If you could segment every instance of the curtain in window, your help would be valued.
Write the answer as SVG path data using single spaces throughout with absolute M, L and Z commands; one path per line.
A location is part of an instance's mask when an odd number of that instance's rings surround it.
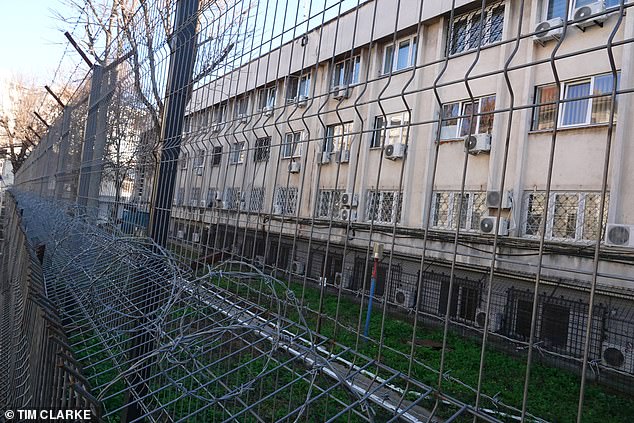
M 606 96 L 600 97 L 592 98 L 592 108 L 591 123 L 604 123 L 609 122 L 611 106 L 612 106 L 611 97 L 613 85 L 613 74 L 608 74 L 595 77 L 593 91 L 593 95 L 599 95 L 603 94 Z M 614 119 L 616 122 L 616 109 Z M 617 89 L 618 87 L 618 80 L 617 82 Z
M 548 0 L 547 19 L 551 19 L 556 17 L 560 17 L 565 20 L 567 14 L 566 11 L 566 0 Z
M 577 101 L 569 101 L 565 102 L 563 106 L 564 110 L 563 114 L 562 125 L 586 124 L 589 98 L 585 98 Z M 565 98 L 567 100 L 571 100 L 589 96 L 590 92 L 590 81 L 578 84 L 571 84 L 566 87 Z
M 556 104 L 549 104 L 537 106 L 535 113 L 535 120 L 533 124 L 533 130 L 539 130 L 550 129 L 554 127 L 555 114 L 556 110 Z M 537 88 L 536 97 L 536 103 L 539 104 L 554 102 L 557 100 L 557 85 L 550 85 Z

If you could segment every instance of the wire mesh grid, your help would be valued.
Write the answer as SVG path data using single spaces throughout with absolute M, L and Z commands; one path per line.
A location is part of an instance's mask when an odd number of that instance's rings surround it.
M 125 10 L 119 37 L 16 176 L 16 191 L 29 220 L 28 235 L 46 239 L 50 294 L 67 318 L 67 332 L 86 365 L 86 372 L 109 418 L 210 421 L 452 420 L 625 421 L 634 413 L 632 343 L 632 190 L 627 181 L 632 86 L 632 18 L 626 2 L 536 1 L 337 1 L 313 2 L 173 0 L 164 3 L 141 1 L 137 10 Z M 384 247 L 374 267 L 374 244 Z

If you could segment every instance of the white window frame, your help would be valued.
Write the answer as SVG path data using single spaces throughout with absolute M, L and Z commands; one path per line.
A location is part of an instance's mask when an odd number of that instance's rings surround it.
M 257 110 L 259 111 L 263 111 L 265 107 L 274 108 L 276 100 L 276 87 L 274 84 L 273 86 L 262 88 L 258 91 L 258 95 Z M 266 101 L 261 100 L 265 97 Z
M 368 222 L 393 224 L 396 218 L 397 219 L 397 223 L 402 221 L 403 199 L 403 191 L 387 190 L 378 190 L 370 189 L 366 191 L 365 202 L 365 220 Z M 392 206 L 390 219 L 389 221 L 381 220 L 380 219 L 383 214 L 384 200 L 384 196 L 388 194 L 393 195 Z M 379 203 L 376 213 L 376 217 L 373 221 L 370 210 L 372 202 L 371 197 L 378 194 L 379 198 Z
M 249 99 L 248 95 L 244 95 L 236 98 L 234 102 L 234 118 L 239 118 L 248 115 L 248 111 Z
M 297 202 L 299 194 L 299 191 L 297 187 L 292 187 L 279 187 L 275 189 L 274 205 L 280 207 L 282 210 L 282 215 L 295 215 L 297 211 Z M 288 201 L 292 198 L 295 201 Z
M 383 46 L 382 53 L 382 57 L 381 70 L 380 74 L 385 75 L 392 73 L 396 73 L 410 68 L 415 65 L 414 61 L 416 57 L 416 50 L 418 49 L 419 45 L 417 38 L 417 34 L 412 34 L 412 35 L 398 39 L 394 43 L 390 42 Z M 400 44 L 409 40 L 409 49 L 407 63 L 406 67 L 398 68 L 398 53 Z M 392 46 L 391 69 L 388 71 L 385 69 L 388 57 L 388 49 Z M 411 47 L 415 45 L 415 49 Z
M 322 152 L 329 153 L 336 153 L 345 150 L 349 150 L 352 142 L 353 122 L 349 121 L 350 122 L 345 122 L 326 126 L 325 135 L 322 147 Z M 329 131 L 332 128 L 334 132 L 339 127 L 341 127 L 341 134 L 334 133 L 330 136 Z M 331 139 L 330 143 L 327 141 Z M 329 143 L 331 148 L 329 150 Z
M 549 193 L 548 210 L 544 210 L 544 214 L 547 214 L 547 219 L 545 227 L 545 234 L 544 238 L 547 240 L 563 242 L 581 242 L 585 243 L 596 242 L 596 239 L 584 238 L 584 229 L 586 206 L 586 198 L 591 195 L 596 195 L 601 193 L 597 191 L 578 192 L 580 191 L 552 191 Z M 553 229 L 555 225 L 555 210 L 557 197 L 565 195 L 577 197 L 575 233 L 575 238 L 561 237 L 555 237 L 553 234 Z M 529 194 L 545 194 L 545 191 L 526 191 L 523 196 L 522 201 L 522 214 L 521 237 L 532 239 L 539 239 L 540 235 L 538 230 L 536 234 L 527 234 L 528 212 Z M 604 214 L 607 216 L 607 207 Z M 607 201 L 609 206 L 609 196 Z
M 285 133 L 282 141 L 281 150 L 281 159 L 287 159 L 300 158 L 302 155 L 304 135 L 304 131 L 297 131 L 295 132 L 289 132 Z M 293 139 L 289 143 L 289 137 L 296 137 L 299 139 Z M 287 150 L 290 144 L 290 155 Z
M 241 141 L 239 142 L 235 142 L 231 144 L 230 153 L 230 158 L 229 160 L 230 164 L 240 164 L 244 163 L 245 157 L 245 141 Z
M 480 14 L 481 8 L 479 7 L 476 9 L 465 13 L 458 16 L 454 17 L 454 21 L 453 30 L 455 31 L 457 27 L 456 24 L 462 21 L 467 21 L 466 34 L 463 48 L 456 51 L 452 51 L 453 33 L 450 33 L 451 27 L 447 30 L 448 36 L 448 48 L 447 49 L 449 57 L 455 55 L 468 51 L 477 49 L 477 47 L 470 47 L 471 41 L 469 38 L 473 26 L 480 23 L 480 19 L 474 20 L 475 17 Z M 506 8 L 502 1 L 486 6 L 484 11 L 485 17 L 481 20 L 484 28 L 480 42 L 480 48 L 501 41 L 503 37 L 504 25 L 504 17 L 503 20 L 500 39 L 501 40 L 491 41 L 491 33 L 492 25 L 486 23 L 491 21 L 493 17 L 493 11 L 501 6 L 505 8 L 503 14 L 506 14 Z
M 310 94 L 311 82 L 311 74 L 312 73 L 308 72 L 299 76 L 288 76 L 286 84 L 287 89 L 286 96 L 286 100 L 287 104 L 291 104 L 299 101 L 300 97 L 308 98 Z M 290 92 L 291 86 L 291 80 L 296 81 L 296 89 Z
M 612 74 L 610 73 L 603 73 L 601 74 L 593 75 L 589 77 L 579 78 L 562 82 L 560 86 L 560 100 L 559 104 L 557 128 L 569 128 L 590 126 L 597 125 L 604 125 L 609 122 L 592 123 L 592 112 L 595 99 L 596 101 L 602 97 L 591 97 L 594 95 L 595 79 Z M 565 108 L 576 101 L 583 101 L 588 100 L 584 122 L 569 124 L 564 124 Z M 567 101 L 566 96 L 570 86 L 579 85 L 590 82 L 588 98 L 582 98 L 578 100 Z M 532 130 L 536 131 L 539 129 L 534 129 L 538 127 L 539 123 L 536 119 L 539 115 L 538 108 L 541 106 L 535 105 L 533 111 L 533 121 L 531 126 Z M 546 84 L 535 86 L 535 99 L 537 99 L 537 90 L 551 86 L 556 86 L 556 83 Z M 554 128 L 542 129 L 548 132 Z M 617 74 L 618 79 L 620 76 L 620 70 Z
M 441 112 L 443 115 L 445 106 L 459 105 L 459 116 L 463 117 L 453 118 L 458 120 L 455 136 L 442 137 L 442 124 L 449 119 L 442 119 L 441 127 L 440 140 L 451 140 L 464 138 L 464 135 L 461 135 L 461 132 L 464 120 L 468 119 L 468 116 L 463 116 L 466 105 L 470 104 L 472 100 L 462 100 L 443 104 L 441 108 Z M 483 115 L 482 111 L 482 100 L 493 97 L 496 104 L 494 110 L 497 106 L 497 99 L 496 94 L 492 94 L 479 97 L 473 100 L 478 103 L 478 112 L 472 117 L 476 119 L 476 126 L 473 135 L 481 133 L 480 131 L 481 119 Z M 493 114 L 493 120 L 495 123 L 495 111 L 493 111 L 485 114 Z M 491 129 L 493 129 L 493 124 Z
M 460 194 L 460 192 L 454 191 L 434 191 L 432 195 L 433 195 L 430 220 L 430 227 L 434 229 L 447 230 L 456 230 L 456 224 L 460 225 L 460 213 L 454 213 L 454 206 L 457 205 L 456 200 L 456 196 Z M 473 221 L 475 209 L 475 200 L 478 195 L 486 195 L 486 192 L 482 191 L 464 191 L 463 195 L 467 196 L 467 214 L 465 222 L 465 227 L 460 227 L 461 232 L 479 232 L 479 222 L 475 222 Z M 438 195 L 448 195 L 447 216 L 447 221 L 446 225 L 442 225 L 434 224 L 438 212 L 436 199 Z M 482 211 L 486 213 L 486 206 Z M 454 223 L 454 219 L 459 220 Z
M 398 135 L 396 138 L 400 141 L 398 143 L 407 144 L 409 136 L 409 132 L 410 128 L 409 123 L 409 113 L 406 111 L 394 113 L 384 116 L 380 115 L 375 116 L 372 137 L 370 141 L 370 149 L 382 149 L 385 145 L 389 145 L 393 144 L 393 138 L 388 136 L 388 131 L 394 130 L 398 130 Z M 392 126 L 393 125 L 387 124 L 395 117 L 401 119 L 401 124 Z M 379 128 L 376 125 L 378 119 L 382 119 L 385 124 Z M 377 135 L 379 139 L 379 145 L 376 141 Z
M 333 64 L 333 67 L 331 81 L 331 90 L 335 90 L 344 87 L 348 87 L 359 83 L 361 68 L 361 55 L 359 54 L 337 62 Z M 336 72 L 339 65 L 341 68 L 341 72 Z M 356 68 L 358 72 L 355 71 Z

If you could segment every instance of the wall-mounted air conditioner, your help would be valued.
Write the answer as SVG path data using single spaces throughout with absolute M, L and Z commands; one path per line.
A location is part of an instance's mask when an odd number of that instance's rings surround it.
M 350 150 L 342 150 L 339 152 L 338 161 L 341 163 L 348 163 L 350 160 Z
M 197 243 L 200 242 L 200 234 L 198 233 L 193 233 L 192 236 L 192 241 L 193 243 Z
M 601 358 L 603 364 L 629 373 L 634 373 L 634 352 L 632 348 L 628 348 L 624 345 L 620 345 L 608 342 L 603 342 Z
M 476 155 L 482 153 L 490 152 L 491 146 L 491 135 L 486 133 L 481 134 L 476 134 L 465 136 L 464 141 L 465 145 L 465 149 L 469 154 Z
M 416 302 L 415 294 L 410 290 L 403 287 L 396 287 L 394 294 L 394 300 L 396 304 L 400 306 L 408 309 L 413 308 Z
M 299 95 L 297 101 L 297 106 L 302 108 L 307 106 L 308 101 L 308 97 L 304 95 Z
M 605 241 L 606 245 L 626 247 L 634 248 L 634 225 L 612 224 L 608 224 L 606 230 Z
M 262 110 L 263 115 L 267 116 L 271 116 L 273 113 L 273 106 L 264 106 Z
M 499 332 L 502 328 L 502 319 L 503 315 L 501 313 L 497 313 L 493 312 L 489 320 L 489 324 L 488 331 L 491 332 Z M 477 307 L 475 317 L 475 326 L 480 328 L 484 328 L 486 316 L 486 311 Z
M 201 176 L 202 176 L 204 172 L 204 168 L 201 166 L 199 166 L 195 168 L 196 175 Z
M 218 124 L 214 124 L 211 126 L 211 130 L 213 133 L 217 133 L 220 132 L 222 128 L 222 124 L 216 123 Z
M 345 99 L 349 98 L 349 88 L 346 86 L 335 86 L 332 91 L 334 99 L 339 100 Z
M 606 7 L 604 1 L 601 0 L 576 8 L 573 13 L 573 20 L 575 26 L 583 31 L 590 26 L 596 25 L 603 26 L 603 22 L 607 20 L 608 16 L 606 12 Z
M 546 42 L 552 40 L 558 40 L 561 36 L 563 32 L 563 20 L 560 16 L 552 19 L 541 22 L 536 26 L 533 37 L 533 41 L 541 44 L 542 46 Z
M 486 196 L 486 206 L 489 208 L 493 208 L 510 209 L 512 206 L 512 191 L 506 191 L 502 192 L 493 190 L 491 191 L 487 191 Z
M 345 208 L 340 210 L 340 219 L 344 221 L 349 221 L 353 222 L 357 220 L 358 215 L 356 210 L 354 210 Z
M 329 152 L 323 152 L 320 154 L 318 154 L 318 164 L 326 164 L 330 163 L 331 159 L 331 153 Z
M 351 192 L 345 192 L 341 194 L 341 197 L 340 202 L 343 207 L 357 207 L 358 205 L 358 194 L 355 194 Z
M 293 261 L 291 265 L 291 272 L 295 274 L 302 275 L 304 274 L 305 267 L 303 262 L 301 261 Z
M 289 164 L 288 169 L 290 173 L 299 173 L 301 169 L 301 163 L 298 161 L 291 161 Z
M 336 272 L 335 274 L 334 281 L 334 285 L 338 287 L 340 287 L 340 286 L 345 289 L 349 289 L 351 286 L 351 280 L 352 282 L 350 275 L 341 273 L 342 272 Z
M 497 217 L 493 216 L 483 216 L 480 220 L 480 232 L 483 234 L 493 234 L 496 227 Z M 501 216 L 499 224 L 498 235 L 504 236 L 508 236 L 508 220 Z
M 239 114 L 237 117 L 238 121 L 242 123 L 247 123 L 249 119 L 247 114 Z
M 407 146 L 402 143 L 396 143 L 394 144 L 390 144 L 385 147 L 384 155 L 386 159 L 395 160 L 404 158 Z

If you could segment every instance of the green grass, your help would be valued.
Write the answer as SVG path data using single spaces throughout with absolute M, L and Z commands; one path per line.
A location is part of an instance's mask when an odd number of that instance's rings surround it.
M 529 385 L 527 408 L 533 415 L 554 422 L 576 422 L 580 377 L 570 371 L 554 368 L 533 360 Z M 488 346 L 486 351 L 482 392 L 492 396 L 498 394 L 497 398 L 504 403 L 521 409 L 522 403 L 526 365 L 525 357 L 513 356 Z M 376 343 L 359 341 L 356 331 L 360 315 L 359 304 L 343 296 L 338 304 L 337 294 L 326 292 L 323 300 L 322 313 L 333 318 L 338 311 L 337 324 L 330 320 L 322 319 L 320 333 L 344 345 L 357 348 L 358 352 L 376 359 L 379 351 Z M 583 422 L 634 422 L 634 398 L 610 392 L 607 388 L 589 382 L 586 386 L 583 414 Z M 450 330 L 447 339 L 447 350 L 444 370 L 457 379 L 473 387 L 477 386 L 480 361 L 481 345 L 479 341 L 467 338 Z M 386 348 L 382 348 L 380 361 L 386 365 L 402 372 L 407 373 L 413 328 L 413 324 L 401 316 L 389 314 L 384 323 L 383 337 Z M 316 287 L 292 282 L 288 286 L 309 310 L 304 316 L 311 328 L 316 329 L 320 292 Z M 220 282 L 221 286 L 252 300 L 269 307 L 272 299 L 258 292 L 269 289 L 257 281 L 250 286 Z M 414 357 L 426 365 L 438 370 L 440 363 L 440 351 L 422 346 L 415 346 Z M 443 379 L 443 388 L 446 393 L 466 402 L 473 403 L 476 397 L 472 391 L 455 382 Z M 416 363 L 412 370 L 412 378 L 436 387 L 438 375 Z M 375 303 L 370 326 L 370 338 L 376 340 L 380 338 L 383 306 Z M 425 327 L 419 322 L 415 338 L 442 341 L 443 337 L 442 329 Z M 289 309 L 286 316 L 293 320 L 297 319 L 297 313 Z M 482 406 L 490 408 L 496 407 L 489 401 L 483 401 Z M 277 295 L 283 298 L 284 288 L 277 287 Z M 365 307 L 361 319 L 365 321 Z

